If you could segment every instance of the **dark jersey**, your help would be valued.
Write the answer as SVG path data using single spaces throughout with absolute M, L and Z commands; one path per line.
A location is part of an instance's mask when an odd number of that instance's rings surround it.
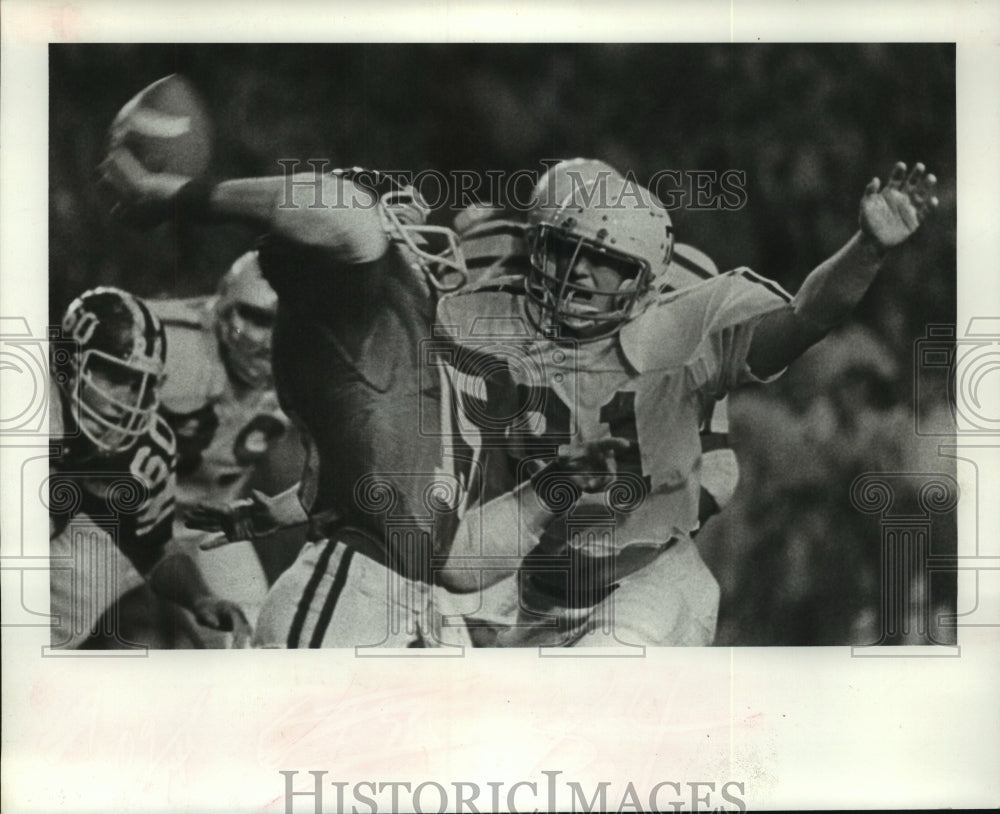
M 333 511 L 341 524 L 358 527 L 372 535 L 385 550 L 387 564 L 409 578 L 427 579 L 430 552 L 441 553 L 451 539 L 456 491 L 442 454 L 442 389 L 438 368 L 424 366 L 421 357 L 433 323 L 436 301 L 419 270 L 409 263 L 395 243 L 372 261 L 344 264 L 330 251 L 270 237 L 260 248 L 261 270 L 280 297 L 273 344 L 273 367 L 281 407 L 304 429 L 310 449 L 300 497 L 311 516 Z
M 127 451 L 113 456 L 94 455 L 85 438 L 68 433 L 65 428 L 74 426 L 61 390 L 53 385 L 53 409 L 50 414 L 50 434 L 54 443 L 59 445 L 49 480 L 49 500 L 52 537 L 61 532 L 78 513 L 97 521 L 108 520 L 117 545 L 142 574 L 147 574 L 163 555 L 164 546 L 171 539 L 175 499 L 175 446 L 173 436 L 165 421 L 157 416 L 146 433 Z

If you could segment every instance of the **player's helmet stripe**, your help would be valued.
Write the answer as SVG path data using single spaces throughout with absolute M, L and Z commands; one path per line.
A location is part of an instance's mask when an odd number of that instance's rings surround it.
M 140 355 L 148 355 L 150 348 L 150 340 L 145 328 L 146 321 L 140 308 L 138 298 L 120 289 L 113 287 L 100 287 L 95 289 L 95 293 L 110 293 L 114 295 L 125 305 L 129 312 L 133 326 L 137 328 L 142 324 L 143 328 L 142 335 L 143 347 L 137 347 L 138 336 L 132 330 L 132 345 L 126 352 L 128 356 L 133 358 Z
M 288 648 L 297 648 L 309 609 L 312 603 L 319 585 L 325 573 L 336 544 L 335 540 L 329 540 L 326 545 L 302 594 L 288 634 L 287 644 Z
M 704 279 L 709 279 L 717 275 L 708 270 L 679 253 L 675 252 L 671 257 L 671 261 L 681 267 Z
M 348 547 L 344 553 L 336 572 L 331 589 L 325 601 L 310 641 L 310 648 L 321 648 L 326 631 L 332 618 L 336 605 L 346 583 L 349 568 L 354 555 L 354 549 Z
M 146 356 L 154 360 L 159 361 L 158 356 L 159 349 L 156 342 L 157 336 L 156 323 L 150 311 L 144 302 L 140 298 L 135 298 L 135 301 L 138 306 L 142 316 L 143 333 L 145 344 L 144 348 Z

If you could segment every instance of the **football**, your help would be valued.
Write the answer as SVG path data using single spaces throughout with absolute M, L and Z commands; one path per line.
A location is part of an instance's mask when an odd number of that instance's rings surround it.
M 147 86 L 122 107 L 111 125 L 109 135 L 109 149 L 124 146 L 131 150 L 147 169 L 156 173 L 165 172 L 189 176 L 199 176 L 205 173 L 211 160 L 212 142 L 211 122 L 204 104 L 195 90 L 185 78 L 177 74 L 171 74 Z

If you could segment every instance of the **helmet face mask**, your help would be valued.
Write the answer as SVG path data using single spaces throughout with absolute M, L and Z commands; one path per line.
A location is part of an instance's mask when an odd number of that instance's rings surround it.
M 617 331 L 629 317 L 638 299 L 648 290 L 651 268 L 646 260 L 600 245 L 570 231 L 540 226 L 534 230 L 527 293 L 530 302 L 552 322 L 570 329 L 581 338 L 601 338 Z
M 223 278 L 219 288 L 219 296 L 216 306 L 218 338 L 227 370 L 240 382 L 252 388 L 268 388 L 273 381 L 271 357 L 273 329 L 277 311 L 277 295 L 262 275 L 257 258 L 257 252 L 250 252 L 239 258 Z
M 385 227 L 392 240 L 404 246 L 431 286 L 443 293 L 454 291 L 464 286 L 468 280 L 468 273 L 458 238 L 454 231 L 448 227 L 429 225 L 425 223 L 429 210 L 413 187 L 407 186 L 384 193 L 380 199 L 380 209 Z
M 383 227 L 391 241 L 401 246 L 411 265 L 421 273 L 431 287 L 443 294 L 463 287 L 468 282 L 468 274 L 457 234 L 447 227 L 426 224 L 430 209 L 413 185 L 405 185 L 388 173 L 356 167 L 333 170 L 333 174 L 346 179 L 377 196 L 379 212 Z
M 113 454 L 127 450 L 148 430 L 158 404 L 159 371 L 154 370 L 144 371 L 98 350 L 88 350 L 83 353 L 78 377 L 74 402 L 78 411 L 77 419 L 80 430 L 102 454 Z
M 236 303 L 219 313 L 218 334 L 225 362 L 231 373 L 241 382 L 251 387 L 260 388 L 269 386 L 273 382 L 271 356 L 274 315 L 268 311 L 243 303 Z
M 660 202 L 634 179 L 624 177 L 602 161 L 577 159 L 556 164 L 538 181 L 529 218 L 529 236 L 532 248 L 527 294 L 538 327 L 557 325 L 569 329 L 578 339 L 589 340 L 613 335 L 622 327 L 651 287 L 654 269 L 669 261 L 674 240 L 670 217 Z
M 71 414 L 80 432 L 100 455 L 113 455 L 127 451 L 148 431 L 155 417 L 165 360 L 165 337 L 161 323 L 140 300 L 119 289 L 103 287 L 87 292 L 70 305 L 63 320 L 63 331 L 78 343 L 76 351 L 65 355 L 57 365 L 59 385 L 67 395 Z

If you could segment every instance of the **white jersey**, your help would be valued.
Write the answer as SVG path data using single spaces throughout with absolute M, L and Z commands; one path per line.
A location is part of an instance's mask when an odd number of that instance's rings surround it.
M 206 535 L 182 525 L 188 510 L 200 503 L 226 504 L 245 495 L 252 477 L 261 474 L 259 468 L 272 462 L 268 448 L 286 433 L 290 422 L 280 408 L 274 388 L 247 388 L 231 379 L 222 360 L 216 330 L 215 297 L 203 297 L 185 300 L 149 300 L 147 305 L 161 318 L 168 338 L 165 376 L 161 391 L 161 410 L 174 430 L 177 441 L 177 521 L 174 536 L 192 553 L 209 587 L 218 595 L 237 602 L 254 621 L 264 600 L 268 584 L 267 575 L 251 543 L 245 541 L 209 551 L 199 551 L 194 545 Z M 224 637 L 208 646 L 223 646 Z
M 460 429 L 469 446 L 504 447 L 517 459 L 515 481 L 530 475 L 529 461 L 553 459 L 560 445 L 573 441 L 592 442 L 615 436 L 630 441 L 629 450 L 616 456 L 619 471 L 614 484 L 600 494 L 587 494 L 547 532 L 583 549 L 618 550 L 635 543 L 662 543 L 697 529 L 702 447 L 700 431 L 716 400 L 735 387 L 757 380 L 745 361 L 755 322 L 765 314 L 784 306 L 791 299 L 780 287 L 746 269 L 738 269 L 682 290 L 660 294 L 616 336 L 592 342 L 576 342 L 539 335 L 526 315 L 522 281 L 510 278 L 471 287 L 444 299 L 438 311 L 439 334 L 448 334 L 456 346 L 450 359 L 462 403 Z
M 174 430 L 178 443 L 178 503 L 182 517 L 186 508 L 202 501 L 221 503 L 240 497 L 255 464 L 263 458 L 270 443 L 286 431 L 290 422 L 281 410 L 273 387 L 256 389 L 244 387 L 231 381 L 221 357 L 215 329 L 214 296 L 183 300 L 151 300 L 147 303 L 163 322 L 167 335 L 167 355 L 165 376 L 161 392 L 161 405 Z

